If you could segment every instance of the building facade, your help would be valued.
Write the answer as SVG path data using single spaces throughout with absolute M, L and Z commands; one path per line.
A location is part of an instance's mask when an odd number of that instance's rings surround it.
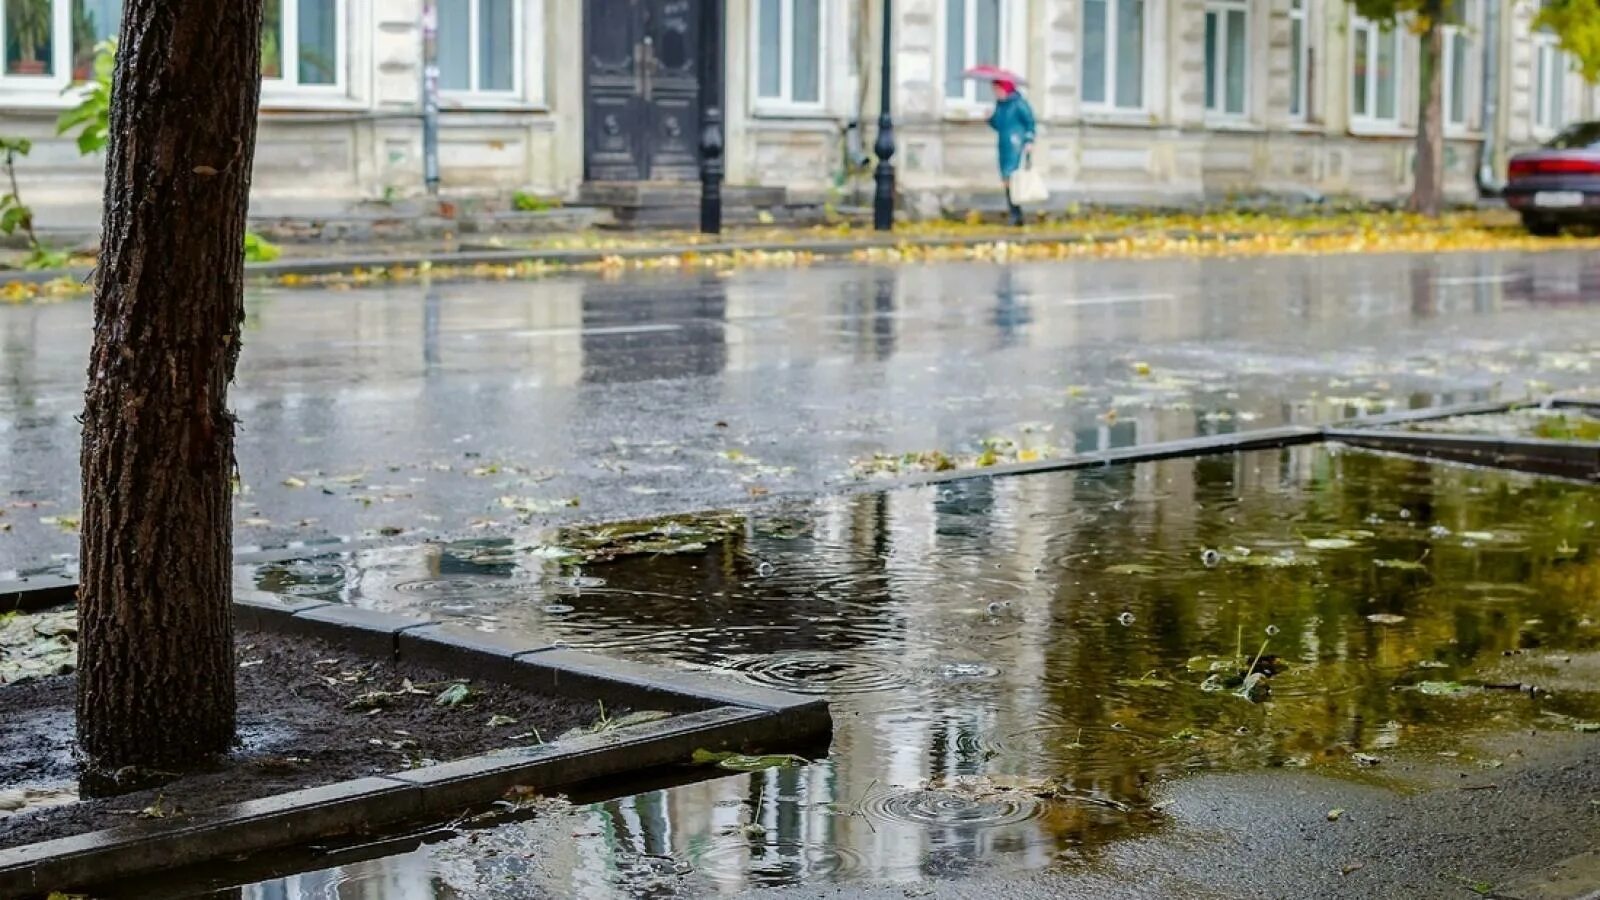
M 887 0 L 892 3 L 892 91 L 901 189 L 907 206 L 927 213 L 1000 190 L 983 88 L 959 76 L 971 64 L 994 62 L 1024 74 L 1039 123 L 1038 159 L 1059 200 L 1169 203 L 1245 192 L 1342 195 L 1389 201 L 1407 192 L 1420 78 L 1418 38 L 1404 29 L 1386 30 L 1357 16 L 1348 0 Z M 719 90 L 726 116 L 728 182 L 821 194 L 866 182 L 849 161 L 872 143 L 877 115 L 881 0 L 429 0 L 438 28 L 441 187 L 447 195 L 506 195 L 515 190 L 571 198 L 588 182 L 696 180 L 702 112 Z M 262 117 L 255 171 L 254 209 L 263 214 L 312 213 L 422 193 L 423 0 L 265 0 Z M 1480 167 L 1493 179 L 1508 153 L 1551 136 L 1567 121 L 1600 115 L 1600 95 L 1579 78 L 1551 35 L 1534 32 L 1529 0 L 1464 0 L 1447 30 L 1444 75 L 1448 186 L 1457 199 L 1474 196 Z M 1 0 L 0 134 L 31 137 L 36 148 L 19 170 L 29 202 L 41 211 L 98 208 L 102 159 L 80 158 L 72 141 L 54 135 L 54 117 L 71 102 L 64 89 L 87 73 L 95 41 L 115 32 L 122 0 Z M 722 8 L 721 47 L 704 47 L 701 16 Z M 709 52 L 722 60 L 722 85 L 707 84 L 701 60 Z

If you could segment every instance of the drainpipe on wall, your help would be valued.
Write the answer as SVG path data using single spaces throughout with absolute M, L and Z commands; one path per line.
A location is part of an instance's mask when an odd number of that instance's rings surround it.
M 1498 149 L 1501 66 L 1501 3 L 1490 0 L 1486 5 L 1485 34 L 1486 40 L 1484 66 L 1482 116 L 1484 137 L 1480 147 L 1480 156 L 1476 179 L 1480 197 L 1499 197 L 1503 187 L 1497 176 L 1495 157 Z
M 437 54 L 438 12 L 435 0 L 424 0 L 422 14 L 423 77 L 422 82 L 422 146 L 425 186 L 429 196 L 437 196 L 440 182 L 438 146 L 439 93 L 439 72 Z

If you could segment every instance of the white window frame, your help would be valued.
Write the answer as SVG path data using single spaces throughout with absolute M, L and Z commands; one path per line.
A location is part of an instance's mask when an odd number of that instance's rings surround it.
M 0 87 L 5 105 L 61 107 L 70 105 L 76 101 L 61 94 L 71 83 L 73 53 L 71 19 L 71 0 L 50 0 L 52 18 L 51 75 L 22 75 L 5 73 L 5 61 L 0 58 Z M 8 36 L 5 31 L 5 17 L 0 4 L 0 55 L 4 52 Z
M 1299 24 L 1301 39 L 1299 54 L 1299 82 L 1290 84 L 1290 120 L 1299 123 L 1310 122 L 1312 40 L 1310 27 L 1312 19 L 1308 8 L 1314 0 L 1290 0 L 1289 16 L 1291 27 L 1290 52 L 1294 53 L 1292 37 L 1294 24 Z
M 972 111 L 983 108 L 989 101 L 980 91 L 979 83 L 972 80 L 964 81 L 962 95 L 951 95 L 946 90 L 946 77 L 941 77 L 938 90 L 944 104 L 950 108 Z M 976 22 L 977 0 L 961 0 L 964 18 L 964 36 L 963 57 L 956 71 L 961 72 L 975 65 L 977 33 Z M 995 23 L 999 45 L 997 65 L 1005 65 L 1012 60 L 1012 41 L 1009 33 L 1015 0 L 999 0 L 999 21 Z M 943 29 L 939 35 L 938 53 L 942 61 L 943 75 L 948 76 L 952 62 L 948 55 L 948 31 L 951 25 L 944 14 L 949 9 L 946 0 L 938 0 Z
M 451 105 L 469 105 L 476 101 L 493 103 L 519 100 L 524 97 L 524 3 L 519 0 L 512 1 L 513 19 L 512 71 L 513 81 L 511 89 L 484 89 L 480 86 L 481 72 L 481 42 L 479 32 L 481 24 L 481 7 L 484 0 L 469 0 L 468 32 L 469 36 L 469 88 L 440 90 L 441 99 L 453 101 Z
M 1480 92 L 1479 81 L 1481 49 L 1479 19 L 1480 3 L 1475 0 L 1457 0 L 1465 11 L 1461 23 L 1447 23 L 1441 26 L 1443 51 L 1442 58 L 1442 117 L 1447 134 L 1461 134 L 1471 131 L 1477 122 L 1477 109 Z M 1455 81 L 1458 74 L 1463 95 L 1461 104 L 1464 118 L 1458 120 L 1452 119 L 1451 114 L 1455 98 Z M 1465 41 L 1464 72 L 1456 73 L 1454 46 L 1456 41 Z
M 1541 31 L 1533 33 L 1535 76 L 1531 114 L 1533 133 L 1546 138 L 1557 133 L 1566 125 L 1567 77 L 1571 68 L 1567 55 L 1560 47 L 1558 37 L 1551 33 Z M 1559 93 L 1552 89 L 1559 85 Z
M 333 84 L 315 84 L 303 85 L 299 83 L 299 64 L 298 0 L 275 0 L 281 3 L 281 21 L 283 39 L 279 49 L 281 68 L 280 76 L 272 78 L 262 76 L 261 89 L 263 105 L 291 105 L 300 100 L 322 101 L 347 99 L 350 89 L 349 65 L 351 28 L 350 13 L 350 0 L 335 0 L 335 80 Z
M 1240 122 L 1250 118 L 1252 96 L 1251 83 L 1252 79 L 1251 56 L 1254 29 L 1252 21 L 1250 0 L 1205 0 L 1204 15 L 1216 15 L 1218 24 L 1213 46 L 1204 48 L 1204 53 L 1215 54 L 1216 65 L 1213 74 L 1214 83 L 1208 86 L 1217 102 L 1216 106 L 1206 106 L 1206 118 Z M 1242 106 L 1236 111 L 1226 109 L 1227 64 L 1227 20 L 1229 12 L 1242 12 L 1244 16 L 1244 71 Z
M 794 0 L 781 0 L 781 18 L 779 36 L 780 59 L 779 63 L 780 93 L 775 97 L 761 96 L 760 72 L 761 56 L 761 0 L 750 0 L 749 11 L 749 75 L 749 88 L 755 111 L 760 114 L 816 116 L 825 112 L 828 106 L 831 15 L 832 2 L 819 0 L 818 22 L 817 99 L 813 101 L 797 101 L 793 99 L 794 51 Z
M 1117 78 L 1118 64 L 1118 0 L 1098 0 L 1106 5 L 1105 61 L 1104 83 L 1106 96 L 1102 101 L 1090 101 L 1083 98 L 1084 76 L 1081 62 L 1079 74 L 1079 100 L 1082 109 L 1088 112 L 1116 116 L 1139 116 L 1149 111 L 1152 93 L 1150 39 L 1154 1 L 1150 0 L 1139 0 L 1142 10 L 1142 33 L 1140 37 L 1141 57 L 1140 61 L 1141 81 L 1140 102 L 1136 105 L 1119 105 Z M 1079 0 L 1080 16 L 1080 44 L 1086 44 L 1088 35 L 1083 25 L 1087 0 Z M 1086 57 L 1080 47 L 1080 57 Z
M 1350 44 L 1349 65 L 1346 75 L 1351 97 L 1350 118 L 1352 126 L 1369 130 L 1399 131 L 1402 127 L 1405 92 L 1404 88 L 1407 40 L 1403 29 L 1399 24 L 1387 30 L 1371 20 L 1352 14 L 1350 29 Z M 1388 117 L 1377 115 L 1379 93 L 1377 73 L 1380 40 L 1392 40 L 1395 48 L 1393 78 L 1393 115 Z M 1359 114 L 1355 112 L 1354 79 L 1356 64 L 1356 30 L 1368 30 L 1366 66 L 1369 74 L 1364 99 L 1367 111 Z

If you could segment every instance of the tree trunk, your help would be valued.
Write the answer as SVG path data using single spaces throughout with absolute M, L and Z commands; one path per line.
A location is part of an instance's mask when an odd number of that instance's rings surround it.
M 1430 0 L 1425 6 L 1427 28 L 1421 38 L 1419 109 L 1414 170 L 1414 186 L 1408 205 L 1408 210 L 1430 217 L 1438 217 L 1442 210 L 1444 198 L 1443 67 L 1443 42 L 1442 19 L 1444 12 L 1443 0 Z
M 127 775 L 186 769 L 230 748 L 234 737 L 235 696 L 231 620 L 233 421 L 225 403 L 234 374 L 242 322 L 243 242 L 258 107 L 262 0 L 127 0 L 115 70 L 93 342 L 83 423 L 80 630 L 77 718 L 89 789 L 104 792 L 127 786 Z

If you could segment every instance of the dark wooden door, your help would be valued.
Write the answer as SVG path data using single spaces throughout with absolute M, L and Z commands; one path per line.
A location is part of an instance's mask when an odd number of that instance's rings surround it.
M 586 179 L 593 181 L 685 181 L 698 179 L 700 106 L 699 59 L 699 17 L 707 0 L 587 0 L 585 7 L 585 105 Z

